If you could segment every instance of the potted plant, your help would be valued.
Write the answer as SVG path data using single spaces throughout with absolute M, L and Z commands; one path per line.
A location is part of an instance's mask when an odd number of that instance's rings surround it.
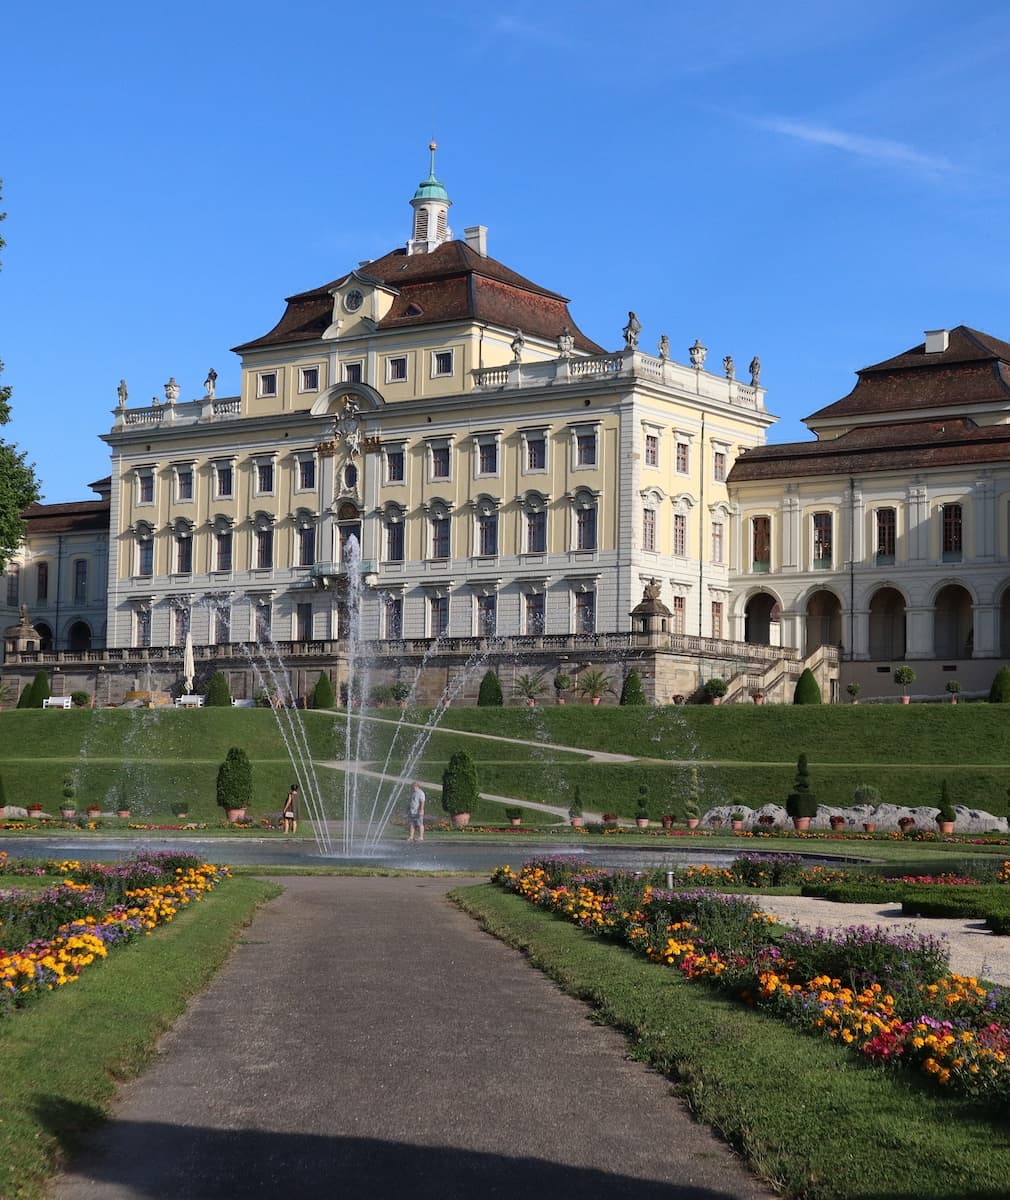
M 894 681 L 902 687 L 903 691 L 901 699 L 901 703 L 905 705 L 910 704 L 910 698 L 908 692 L 909 686 L 916 681 L 916 673 L 910 666 L 902 666 L 895 669 L 893 676 Z
M 955 809 L 950 798 L 947 782 L 944 778 L 941 785 L 940 800 L 940 806 L 935 818 L 939 833 L 944 836 L 953 834 L 956 817 Z
M 731 826 L 734 831 L 742 831 L 744 826 L 745 814 L 743 810 L 735 808 L 731 814 Z
M 769 813 L 763 813 L 757 819 L 759 825 L 764 829 L 771 829 L 775 823 L 775 817 Z
M 852 699 L 853 704 L 858 704 L 858 697 L 862 689 L 862 685 L 856 681 L 852 681 L 846 685 L 846 691 Z
M 76 807 L 74 801 L 76 793 L 76 788 L 72 777 L 64 777 L 62 788 L 63 801 L 61 805 L 61 814 L 65 820 L 72 820 L 76 815 Z
M 543 671 L 534 673 L 524 673 L 517 676 L 514 685 L 514 692 L 525 699 L 527 705 L 531 707 L 536 705 L 537 698 L 542 694 L 547 685 Z
M 950 703 L 956 705 L 958 702 L 958 694 L 961 690 L 961 685 L 957 679 L 951 679 L 946 682 L 945 687 L 945 691 L 950 695 Z
M 754 704 L 760 706 L 765 704 L 765 696 L 764 691 L 757 689 L 751 691 L 751 697 Z
M 557 704 L 564 705 L 566 701 L 563 693 L 569 690 L 571 686 L 571 680 L 570 676 L 562 672 L 558 672 L 553 679 L 553 685 L 555 692 Z
M 576 784 L 574 790 L 573 798 L 569 806 L 568 813 L 571 826 L 575 828 L 581 828 L 584 823 L 584 818 L 581 800 L 580 786 Z
M 178 820 L 185 820 L 188 816 L 188 804 L 183 801 L 176 801 L 172 806 L 173 813 Z
M 700 810 L 697 802 L 690 798 L 685 804 L 684 808 L 686 824 L 689 829 L 696 829 L 700 822 Z
M 398 681 L 390 685 L 389 691 L 391 699 L 395 701 L 402 711 L 406 708 L 407 701 L 411 693 L 411 686 L 404 681 Z
M 881 803 L 881 793 L 877 787 L 866 784 L 860 784 L 853 790 L 852 805 L 869 807 L 875 810 Z M 872 833 L 876 830 L 875 816 L 871 812 L 863 823 L 864 832 Z
M 714 677 L 709 679 L 703 684 L 702 689 L 703 694 L 708 702 L 714 705 L 719 704 L 728 691 L 728 685 L 726 681 L 718 677 Z
M 638 800 L 635 819 L 637 827 L 643 829 L 648 828 L 650 821 L 647 802 L 648 800 L 648 786 L 643 783 L 638 785 Z
M 372 705 L 377 708 L 383 708 L 392 699 L 390 685 L 386 684 L 379 684 L 372 688 L 370 697 Z
M 598 706 L 603 696 L 614 691 L 609 679 L 605 672 L 588 666 L 580 673 L 578 681 L 578 689 L 581 695 L 589 696 L 592 706 Z
M 810 790 L 809 771 L 806 753 L 800 753 L 797 762 L 797 772 L 793 790 L 787 798 L 786 810 L 793 822 L 795 831 L 804 831 L 808 829 L 812 818 L 816 816 L 817 808 L 816 799 Z
M 517 827 L 521 825 L 521 818 L 522 816 L 521 809 L 513 807 L 509 807 L 504 809 L 504 814 L 506 818 L 513 827 Z
M 611 812 L 604 812 L 602 815 L 603 824 L 611 828 L 617 828 L 619 821 L 619 814 Z
M 673 814 L 663 814 L 660 819 L 661 821 L 661 825 L 664 830 L 668 830 L 672 829 L 675 822 L 675 818 Z
M 225 809 L 228 822 L 233 823 L 244 819 L 246 810 L 252 798 L 252 766 L 244 749 L 233 747 L 228 750 L 225 760 L 219 768 L 216 783 L 216 796 L 218 804 Z
M 898 824 L 899 828 L 903 833 L 907 833 L 915 828 L 915 819 L 908 815 L 898 818 Z
M 831 829 L 835 831 L 840 831 L 845 827 L 846 819 L 842 814 L 833 814 L 829 816 L 829 821 Z
M 700 793 L 699 776 L 697 767 L 691 767 L 689 775 L 689 781 L 685 806 L 685 817 L 688 828 L 693 829 L 698 827 L 700 820 Z
M 465 827 L 469 822 L 471 812 L 477 805 L 479 796 L 476 769 L 471 757 L 464 751 L 456 751 L 451 757 L 442 777 L 442 806 L 445 812 L 449 814 L 454 827 L 459 828 Z

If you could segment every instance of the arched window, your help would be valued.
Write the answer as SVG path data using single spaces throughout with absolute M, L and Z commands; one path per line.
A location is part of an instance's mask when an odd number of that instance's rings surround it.
M 405 557 L 405 512 L 401 506 L 390 503 L 384 508 L 382 517 L 383 531 L 383 560 L 389 562 L 403 562 Z
M 305 509 L 299 509 L 295 514 L 295 565 L 301 567 L 310 567 L 316 562 L 316 522 L 312 513 Z
M 273 569 L 274 535 L 274 519 L 272 515 L 264 512 L 257 512 L 253 518 L 253 560 L 252 564 L 255 569 Z
M 496 556 L 498 552 L 498 505 L 491 497 L 483 496 L 476 501 L 475 508 L 475 554 L 479 556 Z
M 193 523 L 180 517 L 173 525 L 173 569 L 175 574 L 191 574 L 193 569 Z
M 138 522 L 134 528 L 135 549 L 134 553 L 135 561 L 134 573 L 137 577 L 149 577 L 153 576 L 154 554 L 154 533 L 153 528 L 148 522 Z
M 573 546 L 575 550 L 592 551 L 597 550 L 597 515 L 598 507 L 597 496 L 587 489 L 579 489 L 572 498 L 573 514 Z
M 433 559 L 449 559 L 451 555 L 451 512 L 450 507 L 444 500 L 434 499 L 428 506 L 428 558 Z
M 233 519 L 225 515 L 219 515 L 214 518 L 212 525 L 214 547 L 213 570 L 219 572 L 228 572 L 232 571 L 233 529 Z
M 522 532 L 523 538 L 522 548 L 524 553 L 547 553 L 547 544 L 548 498 L 536 491 L 529 491 L 522 500 L 523 518 Z

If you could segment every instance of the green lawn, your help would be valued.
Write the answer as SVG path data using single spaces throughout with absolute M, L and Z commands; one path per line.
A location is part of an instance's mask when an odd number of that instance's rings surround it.
M 785 1025 L 591 935 L 487 884 L 451 893 L 488 930 L 519 949 L 570 993 L 590 1003 L 599 1019 L 624 1031 L 631 1041 L 633 1055 L 670 1076 L 697 1116 L 720 1132 L 761 1175 L 788 1196 L 812 1200 L 990 1200 L 1006 1195 L 1010 1158 L 1004 1116 L 937 1092 L 922 1081 L 863 1065 L 841 1047 L 795 1032 Z

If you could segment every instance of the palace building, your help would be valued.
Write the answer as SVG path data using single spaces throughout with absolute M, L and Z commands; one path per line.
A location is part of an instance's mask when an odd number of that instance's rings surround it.
M 202 671 L 226 669 L 235 696 L 253 696 L 258 684 L 246 647 L 276 642 L 304 695 L 323 669 L 341 682 L 352 620 L 382 679 L 410 678 L 423 666 L 419 698 L 431 699 L 478 654 L 500 669 L 572 674 L 591 663 L 619 680 L 634 664 L 657 702 L 690 695 L 712 675 L 728 679 L 733 699 L 787 699 L 803 665 L 813 667 L 827 696 L 851 676 L 875 688 L 894 660 L 922 658 L 965 674 L 965 662 L 1004 655 L 1010 645 L 1010 471 L 1005 467 L 1010 414 L 1010 346 L 964 328 L 928 335 L 925 345 L 861 372 L 853 393 L 807 419 L 817 441 L 767 446 L 768 413 L 756 357 L 744 383 L 728 355 L 714 374 L 697 339 L 676 362 L 665 334 L 654 354 L 639 347 L 641 324 L 629 312 L 618 349 L 607 350 L 580 331 L 564 298 L 489 256 L 487 229 L 473 225 L 455 240 L 432 146 L 430 172 L 413 195 L 406 243 L 330 282 L 290 296 L 274 328 L 239 345 L 241 392 L 218 397 L 212 370 L 198 398 L 185 399 L 171 378 L 163 402 L 131 407 L 123 384 L 108 443 L 111 473 L 94 503 L 32 506 L 26 542 L 7 569 L 7 624 L 24 604 L 42 645 L 30 650 L 8 639 L 5 672 L 28 679 L 41 662 L 105 702 L 120 700 L 143 667 L 173 680 L 189 633 Z

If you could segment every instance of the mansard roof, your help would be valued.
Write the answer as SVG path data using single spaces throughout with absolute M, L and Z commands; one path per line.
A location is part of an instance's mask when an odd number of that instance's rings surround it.
M 837 438 L 762 446 L 743 451 L 736 459 L 728 477 L 728 483 L 830 475 L 861 475 L 871 472 L 921 470 L 931 468 L 1006 462 L 1010 457 L 1010 425 L 980 426 L 967 417 L 931 421 L 857 426 Z
M 531 281 L 492 258 L 480 255 L 466 243 L 456 240 L 442 244 L 429 253 L 408 255 L 402 247 L 359 267 L 354 274 L 372 278 L 397 293 L 389 313 L 376 325 L 378 330 L 409 329 L 452 321 L 481 321 L 507 329 L 522 329 L 523 334 L 554 341 L 566 326 L 574 337 L 576 348 L 589 353 L 601 353 L 603 349 L 580 332 L 568 311 L 568 299 Z M 279 323 L 266 335 L 233 348 L 236 352 L 319 339 L 332 322 L 333 305 L 332 290 L 346 283 L 349 274 L 317 288 L 286 298 L 287 308 Z
M 98 498 L 86 501 L 51 504 L 34 503 L 21 512 L 27 527 L 27 536 L 49 533 L 69 533 L 108 532 L 110 525 L 110 500 Z
M 858 382 L 847 396 L 815 412 L 804 419 L 815 426 L 825 419 L 863 418 L 877 414 L 904 413 L 914 419 L 915 415 L 930 410 L 1010 403 L 1010 344 L 962 325 L 949 331 L 947 348 L 942 351 L 927 353 L 925 341 L 889 359 L 857 371 Z

